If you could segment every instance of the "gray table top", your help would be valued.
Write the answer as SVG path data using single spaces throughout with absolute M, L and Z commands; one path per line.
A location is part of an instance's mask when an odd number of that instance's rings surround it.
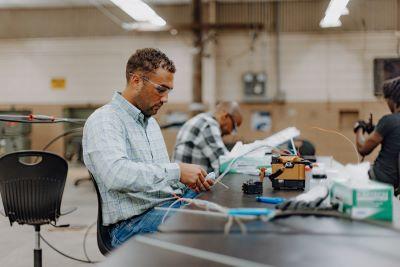
M 398 266 L 400 259 L 398 251 L 400 241 L 399 237 L 359 236 L 327 235 L 293 234 L 250 234 L 246 235 L 234 234 L 227 235 L 219 234 L 176 234 L 159 233 L 134 238 L 130 240 L 98 266 L 117 266 L 121 267 L 130 266 L 161 266 L 165 267 L 174 266 L 245 266 L 294 266 L 298 267 L 323 266 L 327 267 L 348 266 L 361 266 L 365 267 L 374 266 Z
M 266 223 L 259 220 L 255 221 L 246 222 L 247 229 L 249 233 L 272 232 L 280 232 L 291 233 L 299 231 L 308 231 L 341 234 L 365 234 L 386 235 L 391 236 L 398 233 L 389 228 L 372 226 L 362 222 L 352 221 L 342 219 L 324 218 L 318 218 L 313 216 L 305 217 L 296 217 L 287 218 Z M 231 174 L 224 177 L 223 181 L 229 188 L 228 190 L 220 185 L 216 185 L 211 191 L 200 194 L 197 198 L 211 201 L 230 208 L 243 207 L 260 207 L 274 209 L 274 205 L 257 202 L 254 195 L 247 195 L 242 193 L 241 188 L 242 183 L 252 176 L 236 174 Z M 176 212 L 159 227 L 160 231 L 166 233 L 175 233 L 179 232 L 192 233 L 198 233 L 223 232 L 227 219 L 220 217 L 213 217 L 205 215 L 195 214 L 191 214 L 180 212 Z M 269 180 L 264 185 L 263 196 L 277 196 L 286 198 L 290 198 L 302 193 L 304 191 L 287 191 L 281 190 L 277 191 L 273 190 Z M 232 228 L 232 232 L 239 232 L 239 227 L 235 223 Z M 186 209 L 197 209 L 191 206 L 187 206 Z M 389 227 L 390 223 L 381 222 Z
M 292 217 L 271 222 L 254 221 L 246 223 L 248 234 L 244 235 L 240 234 L 237 227 L 233 227 L 230 235 L 223 235 L 223 229 L 226 222 L 226 218 L 212 217 L 203 215 L 175 212 L 160 228 L 160 233 L 136 237 L 128 241 L 99 266 L 174 266 L 178 265 L 191 266 L 224 266 L 228 265 L 241 266 L 361 266 L 397 266 L 400 259 L 398 248 L 400 244 L 400 233 L 390 228 L 341 219 L 320 217 Z M 241 183 L 250 177 L 245 175 L 236 174 L 226 176 L 222 181 L 231 188 L 227 189 L 218 185 L 208 192 L 202 193 L 198 198 L 212 201 L 227 207 L 266 207 L 273 208 L 273 205 L 255 202 L 255 195 L 244 195 L 241 190 Z M 273 191 L 270 182 L 266 182 L 263 195 L 268 196 L 278 196 L 289 198 L 302 193 L 302 191 Z

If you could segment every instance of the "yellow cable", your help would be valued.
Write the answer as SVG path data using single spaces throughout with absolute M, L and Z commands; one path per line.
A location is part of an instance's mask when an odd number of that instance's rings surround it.
M 346 139 L 347 141 L 351 143 L 355 151 L 357 158 L 357 163 L 361 162 L 360 161 L 359 153 L 358 152 L 357 148 L 353 142 L 347 137 L 341 133 L 337 131 L 333 130 L 324 129 L 319 127 L 315 127 L 315 126 L 310 128 L 325 132 L 338 134 L 339 135 Z

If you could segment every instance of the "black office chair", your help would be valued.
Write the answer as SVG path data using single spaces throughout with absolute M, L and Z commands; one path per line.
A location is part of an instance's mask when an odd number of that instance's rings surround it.
M 33 225 L 35 230 L 34 266 L 38 267 L 42 266 L 42 253 L 40 245 L 40 226 L 44 224 L 55 223 L 61 214 L 60 209 L 68 168 L 67 162 L 61 157 L 52 153 L 40 151 L 19 151 L 4 155 L 0 159 L 0 191 L 3 203 L 5 215 L 9 218 L 11 227 L 13 223 Z
M 103 255 L 106 255 L 110 253 L 113 249 L 112 245 L 111 244 L 111 239 L 109 231 L 109 227 L 103 225 L 102 212 L 102 201 L 100 192 L 96 181 L 91 173 L 89 172 L 90 176 L 95 188 L 97 196 L 98 204 L 97 228 L 97 241 L 98 247 L 100 251 Z

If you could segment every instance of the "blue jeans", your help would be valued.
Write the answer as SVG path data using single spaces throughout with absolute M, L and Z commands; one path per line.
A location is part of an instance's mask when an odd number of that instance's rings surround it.
M 156 210 L 153 208 L 145 212 L 145 213 L 117 223 L 110 230 L 111 245 L 115 248 L 123 243 L 133 236 L 137 234 L 147 233 L 151 233 L 156 232 L 166 212 L 165 210 Z M 195 198 L 197 195 L 197 193 L 189 189 L 183 196 L 185 198 Z M 162 204 L 160 207 L 168 207 L 176 200 L 172 200 Z M 172 208 L 180 208 L 184 203 L 178 202 Z

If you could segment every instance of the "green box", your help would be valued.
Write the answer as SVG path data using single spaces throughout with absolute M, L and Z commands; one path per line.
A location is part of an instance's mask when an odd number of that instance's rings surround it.
M 379 220 L 392 221 L 393 205 L 392 201 L 393 197 L 393 187 L 387 184 L 371 181 L 344 180 L 342 181 L 335 181 L 332 186 L 330 192 L 331 203 L 335 203 L 339 204 L 339 211 L 340 211 L 349 215 L 353 218 L 362 219 L 374 219 Z

